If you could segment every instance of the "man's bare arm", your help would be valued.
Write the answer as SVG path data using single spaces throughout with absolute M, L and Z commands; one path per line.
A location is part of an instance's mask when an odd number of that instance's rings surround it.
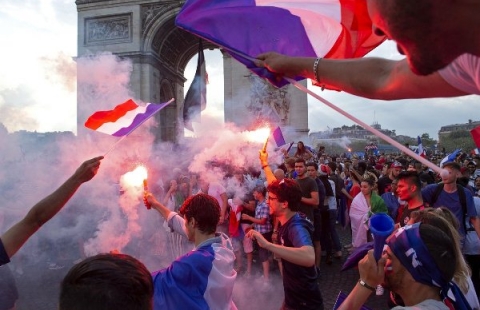
M 451 86 L 437 73 L 426 76 L 415 75 L 410 69 L 406 60 L 390 60 L 372 57 L 364 57 L 366 58 L 341 60 L 321 59 L 318 66 L 317 73 L 321 85 L 340 90 L 359 96 L 373 99 L 392 100 L 411 98 L 449 97 L 467 95 L 466 93 Z M 258 56 L 257 66 L 264 67 L 280 75 L 292 76 L 301 76 L 316 80 L 313 70 L 314 58 L 290 57 L 276 53 L 270 52 Z
M 25 217 L 4 233 L 1 237 L 2 242 L 9 257 L 11 258 L 32 235 L 44 224 L 60 211 L 83 183 L 88 181 L 95 176 L 99 168 L 103 156 L 99 156 L 86 161 L 82 163 L 72 176 L 68 179 L 56 190 L 33 206 Z

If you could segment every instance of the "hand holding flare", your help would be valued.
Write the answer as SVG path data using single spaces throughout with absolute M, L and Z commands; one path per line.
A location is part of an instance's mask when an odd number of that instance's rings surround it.
M 144 194 L 144 203 L 147 208 L 147 209 L 151 209 L 151 205 L 150 203 L 147 199 L 148 191 L 148 186 L 147 179 L 145 179 L 143 180 Z

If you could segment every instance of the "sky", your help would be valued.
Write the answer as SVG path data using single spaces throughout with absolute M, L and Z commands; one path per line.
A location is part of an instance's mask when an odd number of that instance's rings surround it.
M 0 120 L 10 132 L 24 130 L 44 132 L 49 131 L 76 131 L 76 68 L 72 58 L 77 54 L 77 17 L 76 6 L 73 0 L 1 0 L 0 5 L 0 37 L 2 44 L 0 87 Z M 341 92 L 329 91 L 321 91 L 316 87 L 308 87 L 334 104 L 368 124 L 378 122 L 384 129 L 396 129 L 396 133 L 413 137 L 426 133 L 435 139 L 441 126 L 458 123 L 466 123 L 470 119 L 477 120 L 475 116 L 480 107 L 480 102 L 477 96 L 469 96 L 450 99 L 436 99 L 385 101 L 364 99 Z M 207 67 L 210 83 L 207 87 L 207 113 L 213 117 L 223 121 L 223 77 L 222 60 L 219 50 L 205 52 Z M 347 125 L 353 125 L 352 121 L 313 98 L 309 97 L 309 127 L 311 132 Z M 386 42 L 369 55 L 395 59 L 401 58 L 392 42 Z M 196 60 L 195 56 L 189 63 L 185 71 L 185 76 L 188 80 L 184 87 L 186 91 L 194 74 Z

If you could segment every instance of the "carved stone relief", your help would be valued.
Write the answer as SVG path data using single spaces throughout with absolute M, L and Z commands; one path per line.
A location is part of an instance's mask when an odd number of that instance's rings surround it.
M 124 14 L 119 15 L 90 18 L 85 19 L 85 45 L 104 44 L 111 44 L 131 42 L 132 40 L 132 13 Z
M 278 89 L 254 74 L 250 74 L 247 76 L 250 81 L 251 86 L 250 89 L 250 101 L 246 101 L 246 107 L 248 111 L 252 113 L 256 121 L 268 121 L 268 122 L 280 125 L 287 125 L 290 108 L 290 99 L 286 87 Z

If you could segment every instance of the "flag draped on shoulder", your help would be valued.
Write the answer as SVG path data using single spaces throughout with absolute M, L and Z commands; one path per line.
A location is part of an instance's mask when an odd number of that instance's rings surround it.
M 372 23 L 369 17 L 365 0 L 300 0 L 280 1 L 276 2 L 271 0 L 225 0 L 221 1 L 201 0 L 187 0 L 176 19 L 176 26 L 221 46 L 235 58 L 244 64 L 252 71 L 261 77 L 268 79 L 274 85 L 280 87 L 287 84 L 287 80 L 278 81 L 274 75 L 266 69 L 256 67 L 252 60 L 257 55 L 266 52 L 273 51 L 291 56 L 335 58 L 339 59 L 361 57 L 383 42 L 386 37 L 375 35 L 372 30 Z M 297 81 L 304 77 L 296 77 Z
M 205 61 L 203 50 L 202 40 L 200 38 L 199 44 L 198 58 L 196 72 L 193 80 L 188 90 L 184 101 L 183 114 L 184 123 L 184 127 L 193 132 L 192 121 L 199 121 L 200 117 L 200 112 L 206 108 L 206 91 L 207 77 Z
M 173 99 L 167 102 L 160 104 L 147 103 L 145 106 L 138 106 L 131 98 L 125 102 L 116 106 L 113 110 L 103 111 L 97 111 L 90 116 L 85 123 L 85 127 L 97 131 L 114 136 L 119 137 L 128 135 L 144 122 L 173 101 Z

